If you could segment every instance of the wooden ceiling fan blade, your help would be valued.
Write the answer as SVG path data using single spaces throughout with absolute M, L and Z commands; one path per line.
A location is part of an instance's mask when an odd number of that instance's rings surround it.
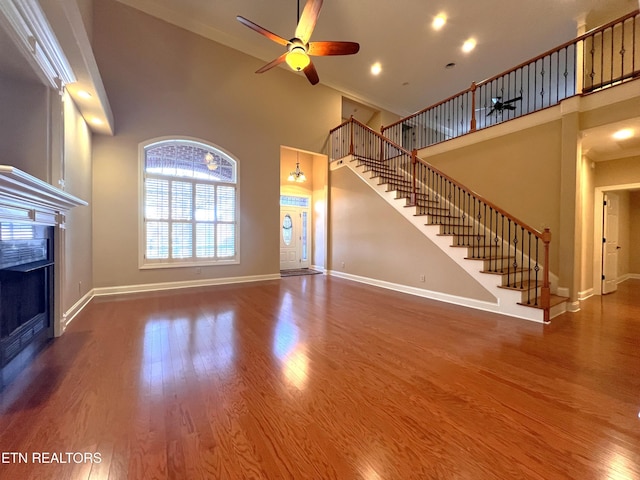
M 311 61 L 308 66 L 304 68 L 304 72 L 307 78 L 312 85 L 316 85 L 319 81 L 319 77 L 314 65 Z
M 306 45 L 309 41 L 317 21 L 323 2 L 323 0 L 308 0 L 304 8 L 295 31 L 295 37 L 301 40 Z
M 284 46 L 288 45 L 289 41 L 267 30 L 253 22 L 241 16 L 237 16 L 237 20 L 244 25 L 275 42 L 279 44 Z
M 349 55 L 356 54 L 359 50 L 360 47 L 358 43 L 354 42 L 334 41 L 320 41 L 316 42 L 310 42 L 307 53 L 310 55 L 318 56 Z
M 263 73 L 272 68 L 284 62 L 288 53 L 289 52 L 286 52 L 271 62 L 262 67 L 254 73 Z

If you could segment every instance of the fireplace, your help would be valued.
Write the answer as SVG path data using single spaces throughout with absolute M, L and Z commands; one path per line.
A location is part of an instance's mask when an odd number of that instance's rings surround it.
M 38 351 L 53 336 L 52 325 L 52 316 L 54 268 L 52 243 L 53 239 L 53 227 L 47 226 L 0 222 L 0 369 L 3 378 L 1 383 L 6 383 L 25 358 Z
M 70 208 L 87 203 L 13 167 L 0 165 L 0 389 L 17 377 L 32 358 L 54 337 L 62 333 L 61 322 L 61 288 L 57 288 L 64 277 L 65 216 Z

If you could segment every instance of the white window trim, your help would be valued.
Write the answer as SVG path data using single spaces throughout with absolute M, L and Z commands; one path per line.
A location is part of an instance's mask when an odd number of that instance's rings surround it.
M 140 143 L 138 149 L 138 265 L 138 269 L 143 270 L 174 268 L 197 267 L 232 265 L 240 264 L 240 227 L 241 223 L 240 190 L 240 163 L 236 157 L 223 148 L 209 141 L 194 137 L 179 135 L 152 138 Z M 160 262 L 147 262 L 145 257 L 146 247 L 144 210 L 145 211 L 144 181 L 145 177 L 145 148 L 155 143 L 173 140 L 200 143 L 204 147 L 213 147 L 228 156 L 236 162 L 235 182 L 236 194 L 236 224 L 235 247 L 236 255 L 232 259 L 222 260 L 180 261 L 178 260 L 164 263 Z M 225 184 L 224 181 L 217 184 Z

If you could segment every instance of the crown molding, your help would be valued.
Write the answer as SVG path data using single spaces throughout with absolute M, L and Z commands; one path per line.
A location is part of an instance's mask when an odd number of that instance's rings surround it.
M 4 24 L 8 33 L 43 82 L 60 92 L 66 84 L 76 82 L 76 77 L 42 9 L 36 0 L 5 0 L 0 3 L 0 23 Z

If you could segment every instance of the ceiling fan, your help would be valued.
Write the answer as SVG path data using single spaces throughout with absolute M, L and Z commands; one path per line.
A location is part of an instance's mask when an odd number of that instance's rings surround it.
M 516 97 L 508 100 L 502 101 L 502 97 L 492 97 L 492 106 L 490 110 L 486 116 L 489 116 L 494 113 L 501 113 L 505 110 L 516 110 L 516 106 L 511 104 L 513 103 L 522 100 L 521 96 Z
M 291 68 L 296 71 L 303 71 L 310 83 L 315 86 L 319 81 L 319 77 L 314 65 L 309 56 L 351 55 L 359 52 L 359 44 L 354 42 L 332 41 L 319 41 L 313 42 L 309 41 L 318 18 L 324 0 L 308 0 L 300 17 L 299 12 L 299 0 L 298 1 L 298 22 L 294 36 L 291 40 L 287 40 L 267 30 L 253 22 L 241 16 L 237 16 L 237 20 L 246 26 L 277 43 L 287 48 L 288 51 L 255 72 L 262 73 L 286 61 Z

